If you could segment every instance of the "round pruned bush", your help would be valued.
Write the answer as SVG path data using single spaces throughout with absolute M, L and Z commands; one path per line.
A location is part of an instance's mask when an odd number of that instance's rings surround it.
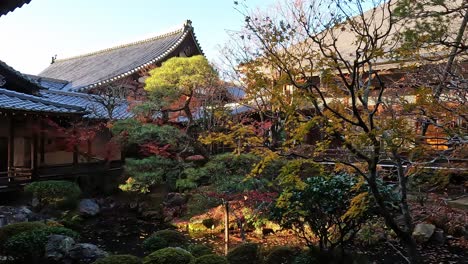
M 25 187 L 25 192 L 32 193 L 34 197 L 38 199 L 41 206 L 49 205 L 55 207 L 61 207 L 72 208 L 76 206 L 81 193 L 79 186 L 75 183 L 67 181 L 55 180 L 51 180 L 47 181 L 34 182 L 29 184 Z
M 19 222 L 21 223 L 16 223 L 10 224 L 0 228 L 0 250 L 3 250 L 4 244 L 12 237 L 21 233 L 37 229 L 41 229 L 46 227 L 45 223 L 39 222 Z
M 145 257 L 142 264 L 188 264 L 192 262 L 194 258 L 189 252 L 183 249 L 179 248 L 174 248 L 171 247 L 158 250 Z
M 44 254 L 44 249 L 50 235 L 55 234 L 67 236 L 76 239 L 79 237 L 79 234 L 74 231 L 64 227 L 59 227 L 55 226 L 53 227 L 48 227 L 37 229 L 32 230 L 20 233 L 8 239 L 5 244 L 4 247 L 5 254 L 12 257 L 16 259 L 25 260 L 31 260 L 41 258 Z
M 229 263 L 225 257 L 216 255 L 214 254 L 208 254 L 210 255 L 205 255 L 197 258 L 196 260 L 195 258 L 194 264 L 229 264 Z
M 169 243 L 163 238 L 159 236 L 152 235 L 143 241 L 143 247 L 146 252 L 152 252 L 165 248 L 169 246 Z
M 165 229 L 167 230 L 161 230 L 154 233 L 151 237 L 158 237 L 164 239 L 167 243 L 167 247 L 183 247 L 187 245 L 188 243 L 188 239 L 181 233 L 175 230 Z
M 230 264 L 257 264 L 259 261 L 259 247 L 257 244 L 251 243 L 244 243 L 231 250 L 227 255 L 227 258 Z
M 265 264 L 292 264 L 295 258 L 296 254 L 295 250 L 293 248 L 282 246 L 278 246 L 280 247 L 273 248 L 267 256 L 265 260 Z
M 141 259 L 135 256 L 131 255 L 112 255 L 102 258 L 101 258 L 92 263 L 95 264 L 140 264 L 142 263 Z
M 193 256 L 198 258 L 199 257 L 206 255 L 210 255 L 214 253 L 213 252 L 212 248 L 202 244 L 195 244 L 189 246 L 189 250 Z

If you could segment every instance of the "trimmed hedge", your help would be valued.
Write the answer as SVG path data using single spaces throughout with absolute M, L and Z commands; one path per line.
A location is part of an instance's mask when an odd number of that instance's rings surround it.
M 71 208 L 76 206 L 81 193 L 79 186 L 75 183 L 67 181 L 54 180 L 45 181 L 35 182 L 28 184 L 24 189 L 27 193 L 32 193 L 34 197 L 38 199 L 41 206 L 48 205 L 56 207 L 64 207 Z
M 46 228 L 45 224 L 41 222 L 19 222 L 21 223 L 16 223 L 10 224 L 0 228 L 0 250 L 3 250 L 4 244 L 12 237 L 21 233 L 33 230 L 44 228 Z
M 168 247 L 170 248 L 166 248 L 158 250 L 145 257 L 142 264 L 188 264 L 192 262 L 194 258 L 189 252 L 183 249 L 179 248 L 174 248 Z
M 189 250 L 194 257 L 200 257 L 205 255 L 209 255 L 213 254 L 213 250 L 209 247 L 205 245 L 201 244 L 197 244 L 189 246 Z
M 170 247 L 182 247 L 187 245 L 188 243 L 188 239 L 183 234 L 179 232 L 174 230 L 167 229 L 165 230 L 161 230 L 154 233 L 150 238 L 153 237 L 158 237 L 163 239 L 167 242 L 167 246 Z
M 257 244 L 251 243 L 246 243 L 238 246 L 232 250 L 227 254 L 227 258 L 230 264 L 257 264 L 259 261 L 259 255 L 258 253 L 259 247 Z
M 140 264 L 142 263 L 141 259 L 135 256 L 131 255 L 112 255 L 97 260 L 92 264 Z
M 279 247 L 273 248 L 267 256 L 265 260 L 265 264 L 292 264 L 294 261 L 296 254 L 295 250 L 289 247 L 281 246 Z
M 20 233 L 14 236 L 7 240 L 4 246 L 5 251 L 6 255 L 10 256 L 16 259 L 20 259 L 25 260 L 41 258 L 44 254 L 45 246 L 48 240 L 48 235 L 56 234 L 68 236 L 76 239 L 80 236 L 74 231 L 64 227 L 46 227 L 44 228 L 36 229 Z
M 229 263 L 225 257 L 212 254 L 208 254 L 210 255 L 205 255 L 198 258 L 194 261 L 194 264 L 229 264 Z
M 169 244 L 168 243 L 164 238 L 157 236 L 153 235 L 144 240 L 142 245 L 145 251 L 148 252 L 152 252 L 168 247 Z

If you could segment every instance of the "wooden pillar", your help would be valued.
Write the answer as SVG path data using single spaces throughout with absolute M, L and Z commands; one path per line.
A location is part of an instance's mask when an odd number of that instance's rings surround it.
M 9 177 L 13 177 L 14 175 L 14 131 L 15 133 L 14 127 L 14 123 L 13 116 L 10 115 L 9 121 L 8 140 L 8 175 Z M 11 179 L 13 178 L 9 178 L 9 181 L 13 180 Z
M 38 133 L 37 131 L 33 131 L 32 142 L 32 160 L 31 164 L 32 174 L 32 179 L 37 179 L 38 177 L 37 172 L 38 174 L 38 144 Z
M 224 223 L 225 225 L 224 232 L 225 252 L 225 255 L 227 255 L 229 251 L 229 203 L 230 202 L 226 201 L 224 203 L 224 212 L 225 210 Z
M 77 166 L 78 164 L 78 146 L 75 140 L 75 144 L 73 146 L 73 166 Z M 77 135 L 76 130 L 77 129 L 73 128 L 73 136 L 76 138 Z
M 45 130 L 44 122 L 41 118 L 40 125 L 40 141 L 39 145 L 40 159 L 40 164 L 45 164 L 45 134 L 44 130 Z

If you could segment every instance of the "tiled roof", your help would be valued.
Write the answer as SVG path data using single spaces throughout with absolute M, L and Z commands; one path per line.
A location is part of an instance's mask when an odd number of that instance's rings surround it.
M 68 105 L 45 99 L 38 96 L 27 94 L 22 93 L 10 90 L 4 88 L 0 88 L 0 112 L 2 109 L 9 110 L 13 110 L 33 112 L 59 113 L 76 114 L 83 114 L 85 109 L 74 105 Z
M 7 14 L 9 12 L 13 11 L 13 10 L 22 6 L 25 4 L 27 4 L 32 0 L 3 0 L 1 1 L 0 2 L 0 16 Z
M 12 90 L 16 91 L 21 92 L 33 93 L 42 88 L 36 81 L 21 73 L 8 65 L 4 62 L 0 60 L 0 76 L 5 82 L 4 86 L 8 86 Z M 2 87 L 1 83 L 0 87 Z
M 164 60 L 168 56 L 173 52 L 188 38 L 192 38 L 197 47 L 196 53 L 201 54 L 203 53 L 197 42 L 190 21 L 187 21 L 182 28 L 176 31 L 141 41 L 115 47 L 103 50 L 66 59 L 57 60 L 47 68 L 39 74 L 39 76 L 70 81 L 60 90 L 67 91 L 81 91 L 108 83 L 123 78 Z
M 74 92 L 51 90 L 44 90 L 46 89 L 40 91 L 40 95 L 44 98 L 51 101 L 57 102 L 68 105 L 82 108 L 86 110 L 85 118 L 98 119 L 108 119 L 109 117 L 108 112 L 102 103 L 100 103 L 100 97 L 96 95 Z M 124 119 L 128 118 L 133 117 L 133 113 L 129 109 L 129 103 L 123 99 L 121 103 L 117 104 L 113 110 L 112 117 L 114 119 Z

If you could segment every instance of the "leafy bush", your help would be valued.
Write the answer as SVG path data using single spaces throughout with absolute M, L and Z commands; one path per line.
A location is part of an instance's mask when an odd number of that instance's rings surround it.
M 252 154 L 243 154 L 237 155 L 230 153 L 217 155 L 204 165 L 205 166 L 194 168 L 188 168 L 183 171 L 182 178 L 177 181 L 178 187 L 185 189 L 190 189 L 201 185 L 210 184 L 214 184 L 219 192 L 241 192 L 247 190 L 258 189 L 267 185 L 268 177 L 251 177 L 246 180 L 246 176 L 251 172 L 255 164 L 260 161 L 259 157 Z M 264 172 L 270 172 L 271 170 L 265 169 Z
M 29 184 L 25 187 L 25 191 L 33 194 L 34 197 L 38 199 L 41 205 L 50 205 L 56 207 L 72 207 L 76 206 L 78 199 L 81 195 L 81 191 L 78 185 L 75 183 L 67 181 L 49 180 L 51 181 L 46 181 L 34 182 Z
M 190 197 L 187 203 L 187 216 L 191 216 L 198 215 L 204 213 L 209 209 L 213 208 L 221 204 L 221 202 L 219 199 L 198 193 L 196 193 Z
M 158 250 L 145 257 L 142 264 L 190 264 L 193 260 L 193 256 L 187 251 L 183 249 L 179 248 L 174 248 L 168 247 L 170 248 L 166 248 Z
M 149 189 L 152 186 L 168 180 L 176 179 L 180 173 L 179 163 L 175 160 L 158 156 L 151 156 L 141 159 L 127 159 L 126 162 L 125 169 L 126 173 L 129 177 L 125 184 L 118 186 L 124 191 L 133 191 L 147 193 Z
M 229 264 L 229 263 L 225 257 L 212 254 L 208 254 L 210 255 L 205 255 L 198 258 L 194 261 L 194 264 Z
M 44 228 L 36 229 L 24 232 L 14 236 L 7 240 L 5 244 L 5 251 L 6 255 L 14 257 L 16 259 L 30 260 L 42 257 L 44 254 L 44 249 L 46 244 L 48 240 L 48 236 L 54 234 L 58 234 L 68 236 L 76 239 L 80 236 L 74 231 L 64 227 L 46 227 Z
M 206 228 L 211 229 L 215 224 L 215 220 L 212 218 L 206 218 L 208 219 L 204 219 L 203 218 L 202 223 Z
M 299 182 L 296 189 L 292 188 L 283 192 L 277 202 L 273 215 L 280 223 L 283 227 L 301 230 L 303 234 L 310 234 L 303 237 L 309 246 L 314 245 L 316 236 L 319 240 L 319 245 L 321 250 L 333 249 L 337 246 L 347 242 L 354 237 L 354 234 L 359 231 L 361 225 L 368 215 L 368 210 L 369 198 L 364 183 L 358 183 L 355 177 L 345 174 L 340 174 L 328 177 L 322 176 L 313 176 L 306 179 L 305 182 Z M 307 231 L 309 227 L 313 234 Z
M 190 245 L 189 248 L 190 253 L 195 257 L 200 257 L 205 255 L 209 255 L 213 254 L 213 250 L 209 247 L 205 245 L 201 244 L 193 244 L 195 245 Z
M 138 257 L 131 255 L 113 255 L 102 258 L 101 258 L 92 263 L 94 264 L 141 264 L 142 262 Z
M 259 262 L 258 245 L 253 243 L 244 243 L 231 250 L 227 255 L 227 258 L 230 264 L 255 264 Z
M 152 235 L 143 241 L 143 247 L 146 252 L 153 252 L 157 250 L 165 248 L 169 246 L 169 243 L 163 238 L 158 236 Z
M 296 253 L 294 249 L 288 247 L 280 246 L 282 247 L 277 247 L 271 250 L 269 254 L 267 256 L 264 263 L 267 264 L 292 264 L 295 258 Z
M 45 228 L 46 226 L 44 223 L 40 222 L 23 222 L 19 223 L 16 223 L 10 224 L 0 228 L 0 249 L 3 249 L 5 242 L 7 241 L 14 236 L 19 234 L 25 232 L 33 230 Z
M 159 241 L 166 241 L 168 247 L 179 247 L 187 245 L 188 241 L 186 237 L 181 233 L 177 231 L 168 229 L 166 230 L 161 230 L 154 233 L 149 239 L 153 237 L 158 237 L 163 239 Z

